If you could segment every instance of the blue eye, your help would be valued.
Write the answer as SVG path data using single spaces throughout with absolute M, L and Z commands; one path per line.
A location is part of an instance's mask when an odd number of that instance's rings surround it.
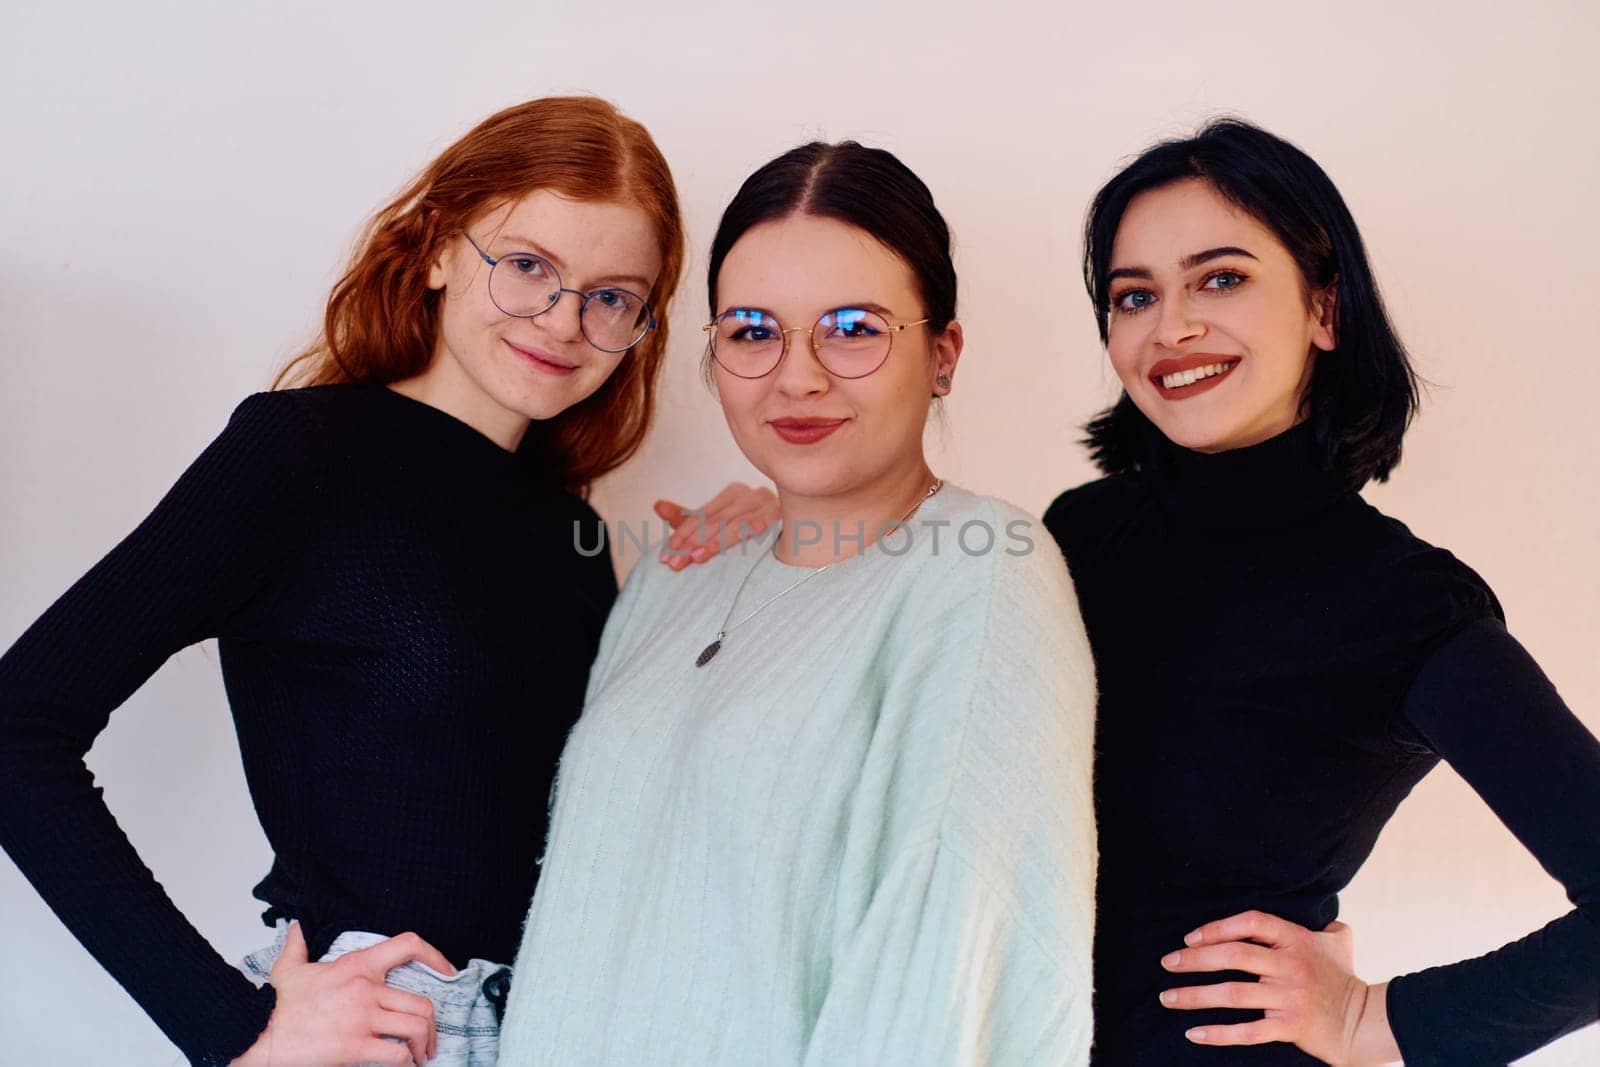
M 1117 310 L 1128 313 L 1136 313 L 1150 307 L 1155 301 L 1155 294 L 1145 289 L 1132 289 L 1120 294 L 1113 299 L 1113 305 Z
M 534 279 L 542 279 L 548 276 L 548 267 L 543 259 L 533 256 L 513 256 L 501 261 L 507 264 L 515 271 L 518 276 Z
M 847 340 L 865 340 L 882 336 L 885 331 L 883 323 L 873 313 L 860 309 L 840 309 L 823 316 L 822 321 L 826 337 Z
M 1245 276 L 1236 271 L 1224 270 L 1210 275 L 1204 281 L 1203 288 L 1218 290 L 1229 290 L 1238 288 L 1246 280 Z

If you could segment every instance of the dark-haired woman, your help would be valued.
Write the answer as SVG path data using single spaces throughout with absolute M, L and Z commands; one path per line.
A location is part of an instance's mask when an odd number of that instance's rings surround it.
M 597 99 L 553 97 L 494 114 L 445 151 L 375 222 L 329 302 L 323 337 L 290 370 L 306 386 L 251 396 L 144 523 L 78 582 L 0 660 L 0 843 L 73 932 L 194 1064 L 491 1064 L 509 960 L 532 887 L 554 761 L 577 710 L 615 584 L 606 555 L 575 551 L 575 523 L 592 546 L 597 519 L 580 493 L 635 451 L 647 427 L 682 257 L 682 226 L 671 173 L 646 130 Z M 249 786 L 275 861 L 256 891 L 279 938 L 238 970 L 220 957 L 165 894 L 103 804 L 82 759 L 114 709 L 176 650 L 216 636 Z
M 1090 425 L 1090 446 L 1106 477 L 1063 494 L 1045 516 L 1074 573 L 1102 687 L 1095 788 L 1101 838 L 1096 959 L 1096 1062 L 1110 1065 L 1360 1063 L 1503 1064 L 1595 1019 L 1600 1011 L 1600 747 L 1505 627 L 1499 603 L 1477 573 L 1363 502 L 1357 490 L 1392 471 L 1417 400 L 1416 379 L 1383 309 L 1355 224 L 1326 174 L 1298 149 L 1246 123 L 1224 121 L 1146 152 L 1100 190 L 1088 217 L 1085 271 L 1101 334 L 1125 395 Z M 1351 974 L 1349 931 L 1336 921 L 1338 892 L 1351 880 L 1397 805 L 1441 758 L 1452 764 L 1567 890 L 1575 909 L 1542 929 L 1487 956 L 1367 986 Z
M 1088 1062 L 1093 839 L 1089 777 L 1094 685 L 1089 654 L 1060 552 L 1014 507 L 941 483 L 925 462 L 922 436 L 932 397 L 948 393 L 962 346 L 948 231 L 925 185 L 888 152 L 850 144 L 801 146 L 748 178 L 722 218 L 709 261 L 711 373 L 740 450 L 777 485 L 783 529 L 771 552 L 731 553 L 675 581 L 663 563 L 642 562 L 629 578 L 603 637 L 584 712 L 562 758 L 548 855 L 527 924 L 503 1033 L 503 1064 L 597 1065 L 1068 1065 Z

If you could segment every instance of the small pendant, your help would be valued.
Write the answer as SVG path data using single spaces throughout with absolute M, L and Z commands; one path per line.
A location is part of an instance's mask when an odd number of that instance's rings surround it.
M 694 663 L 698 667 L 703 667 L 711 661 L 720 650 L 722 639 L 725 635 L 720 633 L 716 639 L 703 649 Z

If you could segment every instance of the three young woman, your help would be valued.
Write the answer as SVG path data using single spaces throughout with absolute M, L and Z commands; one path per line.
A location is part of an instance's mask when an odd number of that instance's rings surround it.
M 1022 548 L 1023 515 L 935 479 L 919 444 L 929 396 L 946 392 L 962 345 L 946 231 L 924 186 L 888 155 L 849 145 L 798 148 L 753 175 L 722 220 L 710 263 L 712 371 L 735 439 L 779 488 L 784 534 L 772 553 L 732 554 L 683 581 L 641 564 L 599 641 L 614 585 L 606 560 L 572 552 L 572 523 L 597 521 L 574 492 L 627 457 L 643 435 L 683 244 L 669 174 L 645 132 L 597 101 L 559 100 L 513 107 L 468 134 L 379 216 L 300 368 L 310 388 L 253 396 L 145 523 L 52 608 L 0 663 L 0 841 L 72 929 L 194 1062 L 486 1062 L 543 836 L 528 829 L 589 679 L 589 707 L 565 755 L 545 875 L 528 920 L 503 1053 L 507 1063 L 766 1058 L 774 1062 L 1074 1062 L 1086 1053 L 1092 833 L 1086 770 L 1093 682 L 1067 578 L 1046 539 Z M 1549 799 L 1596 796 L 1600 748 L 1504 628 L 1498 604 L 1477 574 L 1362 503 L 1355 490 L 1392 470 L 1417 392 L 1343 201 L 1314 162 L 1261 130 L 1229 122 L 1146 154 L 1101 190 L 1089 220 L 1085 273 L 1124 398 L 1091 427 L 1104 479 L 1061 496 L 1045 519 L 1072 565 L 1101 680 L 1096 1061 L 1105 1063 L 1504 1062 L 1597 1017 L 1600 986 L 1600 811 Z M 159 889 L 96 795 L 81 758 L 115 706 L 177 648 L 217 634 L 249 783 L 276 860 L 259 888 L 280 945 L 251 959 L 260 989 L 218 957 Z M 1574 912 L 1491 956 L 1366 987 L 1352 977 L 1335 903 L 1400 799 L 1443 756 L 1568 887 Z M 730 517 L 761 507 L 738 493 Z
M 193 1063 L 491 1063 L 496 1014 L 533 886 L 553 768 L 573 720 L 616 584 L 608 558 L 574 551 L 573 524 L 599 522 L 578 493 L 633 453 L 646 432 L 683 253 L 683 230 L 670 171 L 646 130 L 597 99 L 533 100 L 490 117 L 449 148 L 379 215 L 329 302 L 323 336 L 289 371 L 304 387 L 251 396 L 146 521 L 49 609 L 0 662 L 0 842 L 53 909 Z M 103 804 L 82 759 L 113 710 L 176 650 L 216 635 L 251 795 L 275 857 L 257 890 L 279 942 L 238 969 L 218 955 L 164 893 Z
M 1311 1063 L 1500 1064 L 1600 1016 L 1600 747 L 1505 628 L 1501 607 L 1478 574 L 1362 501 L 1356 491 L 1393 470 L 1417 399 L 1416 378 L 1384 311 L 1356 226 L 1332 182 L 1305 153 L 1248 124 L 1225 120 L 1144 153 L 1100 190 L 1087 219 L 1084 271 L 1107 353 L 1126 391 L 1090 428 L 1090 448 L 1107 477 L 1062 495 L 1045 515 L 1073 570 L 1100 678 L 1095 795 L 1100 833 L 1096 958 L 1096 1062 L 1109 1064 Z M 1539 931 L 1484 957 L 1367 986 L 1350 974 L 1348 931 L 1335 922 L 1338 899 L 1400 801 L 1441 758 L 1453 765 L 1566 889 L 1575 909 Z
M 922 441 L 931 398 L 948 393 L 962 346 L 948 230 L 925 185 L 889 153 L 848 143 L 804 145 L 772 161 L 747 179 L 721 220 L 708 263 L 712 372 L 727 421 L 744 455 L 776 484 L 783 522 L 770 551 L 731 552 L 682 578 L 657 561 L 636 566 L 607 625 L 585 708 L 561 762 L 548 855 L 526 928 L 501 1044 L 504 1064 L 1085 1064 L 1091 1035 L 1089 961 L 1094 851 L 1089 776 L 1094 698 L 1093 670 L 1064 564 L 1052 541 L 1018 510 L 944 483 L 927 467 Z

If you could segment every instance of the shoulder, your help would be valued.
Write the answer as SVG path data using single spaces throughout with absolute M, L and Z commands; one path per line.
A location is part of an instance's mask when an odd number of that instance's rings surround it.
M 1043 524 L 1070 561 L 1091 544 L 1098 534 L 1115 526 L 1123 519 L 1133 514 L 1147 497 L 1143 480 L 1144 474 L 1106 476 L 1067 490 L 1058 495 L 1045 512 Z
M 1144 496 L 1141 474 L 1105 476 L 1064 491 L 1057 496 L 1045 513 L 1045 522 L 1050 523 L 1056 521 L 1068 522 L 1085 514 L 1120 510 L 1132 505 Z
M 966 594 L 992 591 L 996 584 L 1054 575 L 1065 580 L 1065 567 L 1061 555 L 1038 519 L 1006 500 L 949 486 L 912 520 L 912 528 L 924 569 L 939 574 L 939 585 Z
M 942 507 L 921 518 L 925 527 L 941 521 L 936 544 L 931 529 L 918 529 L 924 561 L 911 604 L 921 617 L 938 620 L 941 631 L 953 626 L 981 627 L 983 639 L 972 644 L 974 655 L 995 639 L 1013 647 L 1042 641 L 1054 648 L 1082 645 L 1082 623 L 1072 582 L 1061 551 L 1037 518 L 1005 500 L 957 489 Z
M 540 494 L 540 508 L 565 529 L 569 527 L 586 548 L 586 554 L 609 555 L 603 552 L 587 552 L 588 546 L 605 547 L 611 544 L 611 531 L 600 514 L 586 498 L 568 489 L 543 485 L 538 487 Z
M 1368 557 L 1374 586 L 1383 591 L 1378 606 L 1393 626 L 1399 625 L 1407 642 L 1427 652 L 1471 623 L 1488 619 L 1504 620 L 1504 611 L 1488 583 L 1476 570 L 1449 551 L 1418 537 L 1403 523 L 1366 504 L 1365 522 L 1373 532 L 1374 546 Z
M 307 394 L 315 391 L 310 389 L 291 389 L 255 393 L 244 398 L 234 409 L 228 421 L 228 430 L 236 434 L 254 434 L 284 444 L 297 443 L 323 431 L 329 422 L 318 404 L 308 402 Z
M 186 473 L 186 479 L 206 482 L 212 491 L 239 498 L 274 494 L 318 480 L 324 467 L 323 453 L 327 450 L 323 423 L 286 390 L 247 395 L 233 410 L 224 426 Z

